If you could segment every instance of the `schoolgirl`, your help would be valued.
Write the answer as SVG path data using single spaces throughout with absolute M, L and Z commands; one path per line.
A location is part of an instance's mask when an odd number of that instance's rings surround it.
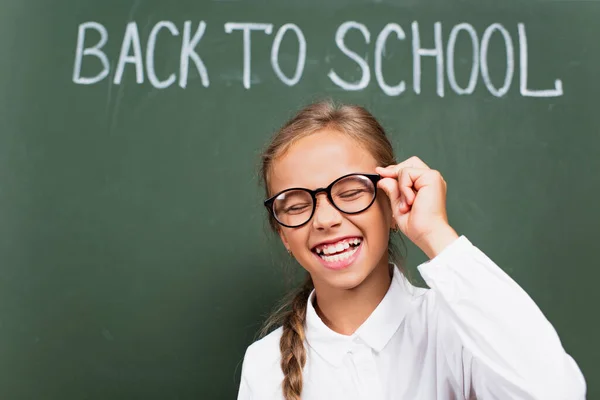
M 565 352 L 554 328 L 525 291 L 479 249 L 449 225 L 446 212 L 446 183 L 442 175 L 415 156 L 397 164 L 391 145 L 378 121 L 362 107 L 336 104 L 326 101 L 306 107 L 279 130 L 262 156 L 262 169 L 269 220 L 288 251 L 307 272 L 307 281 L 267 323 L 266 330 L 277 328 L 248 347 L 244 358 L 238 400 L 291 400 L 492 399 L 585 400 L 586 383 L 575 361 Z M 398 230 L 430 258 L 417 268 L 430 289 L 414 287 L 404 275 L 400 260 L 390 247 L 390 237 Z

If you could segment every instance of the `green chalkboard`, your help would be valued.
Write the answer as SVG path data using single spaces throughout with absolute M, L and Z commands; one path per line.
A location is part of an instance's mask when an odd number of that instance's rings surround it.
M 598 111 L 600 52 L 600 2 L 588 1 L 374 0 L 301 1 L 7 0 L 0 2 L 0 346 L 0 399 L 231 399 L 236 395 L 242 357 L 264 318 L 298 270 L 268 230 L 257 175 L 258 155 L 270 136 L 298 107 L 323 97 L 366 106 L 383 122 L 401 160 L 415 154 L 443 173 L 449 185 L 448 208 L 452 225 L 488 254 L 530 294 L 556 328 L 567 351 L 577 360 L 587 378 L 590 399 L 600 398 L 598 229 L 600 225 L 600 115 Z M 426 258 L 413 246 L 407 246 L 410 271 Z

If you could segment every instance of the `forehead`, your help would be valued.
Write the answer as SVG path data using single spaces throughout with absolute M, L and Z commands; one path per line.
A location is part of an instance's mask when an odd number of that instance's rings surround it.
M 322 130 L 297 141 L 282 155 L 274 160 L 270 173 L 269 185 L 270 193 L 276 193 L 291 187 L 302 187 L 312 189 L 326 186 L 339 177 L 354 172 L 373 173 L 377 164 L 370 152 L 353 139 L 344 134 L 334 130 Z

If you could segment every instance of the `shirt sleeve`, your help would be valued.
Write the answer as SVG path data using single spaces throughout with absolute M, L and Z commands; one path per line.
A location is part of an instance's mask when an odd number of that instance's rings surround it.
M 241 378 L 238 393 L 237 400 L 252 400 L 252 394 L 248 382 L 248 370 L 247 354 L 246 352 L 242 366 Z
M 464 376 L 465 381 L 469 382 L 476 397 L 483 399 L 566 400 L 585 400 L 586 384 L 583 376 L 575 361 L 564 350 L 556 331 L 527 293 L 499 267 L 465 237 L 461 236 L 434 258 L 418 267 L 419 271 L 440 304 L 439 312 L 449 323 L 441 325 L 452 332 L 438 332 L 442 335 L 454 335 L 462 348 L 447 350 L 461 353 L 469 368 L 460 372 L 471 376 Z

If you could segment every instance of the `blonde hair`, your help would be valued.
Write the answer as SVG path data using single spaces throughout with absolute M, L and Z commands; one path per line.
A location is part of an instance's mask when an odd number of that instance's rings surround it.
M 309 105 L 301 110 L 276 133 L 261 156 L 261 176 L 267 197 L 271 196 L 269 189 L 269 176 L 273 162 L 280 157 L 297 141 L 318 131 L 328 128 L 347 135 L 370 152 L 380 166 L 396 164 L 392 146 L 379 122 L 363 107 L 352 105 L 337 105 L 330 100 L 326 100 Z M 307 272 L 304 284 L 285 298 L 266 321 L 259 336 L 264 336 L 277 326 L 282 326 L 283 332 L 280 340 L 281 368 L 284 375 L 282 389 L 285 400 L 300 400 L 303 386 L 302 372 L 306 362 L 305 337 L 304 328 L 308 298 L 314 287 L 311 277 Z M 401 256 L 390 238 L 388 253 L 391 259 L 400 266 Z M 272 229 L 278 232 L 279 226 L 273 217 L 269 214 L 269 222 Z

